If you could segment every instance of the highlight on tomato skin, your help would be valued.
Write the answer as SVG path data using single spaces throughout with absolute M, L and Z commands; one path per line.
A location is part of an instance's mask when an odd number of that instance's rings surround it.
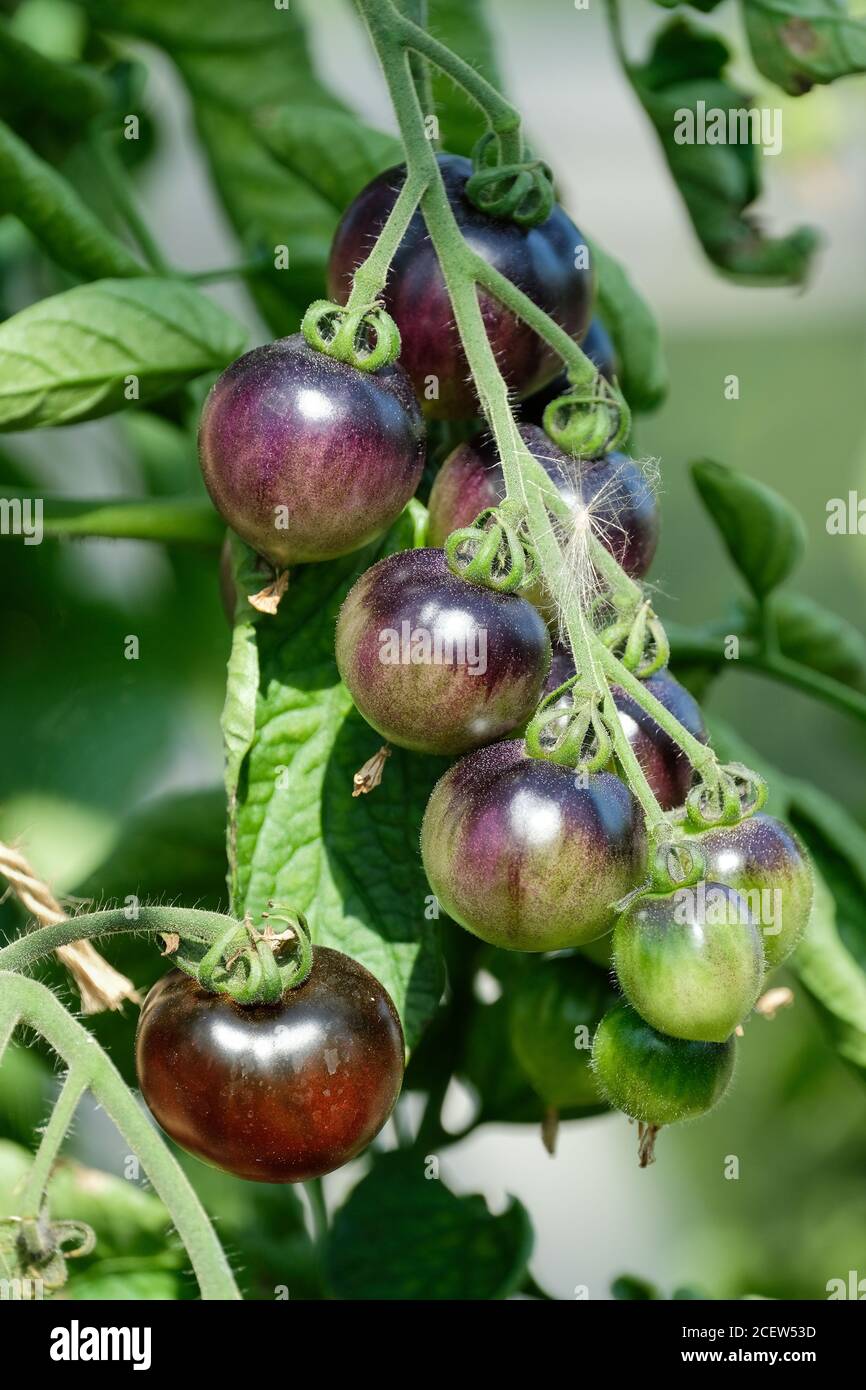
M 389 742 L 423 753 L 454 755 L 501 738 L 524 723 L 537 705 L 549 667 L 551 646 L 546 626 L 534 607 L 519 594 L 499 593 L 452 574 L 442 550 L 428 547 L 387 556 L 364 573 L 346 596 L 337 620 L 335 650 L 338 669 L 360 713 Z
M 558 204 L 543 224 L 529 228 L 480 212 L 462 191 L 473 170 L 470 159 L 442 152 L 437 158 L 451 208 L 470 247 L 545 310 L 575 339 L 581 340 L 589 324 L 592 299 L 592 273 L 588 267 L 575 265 L 575 249 L 584 244 L 584 236 Z M 411 378 L 426 415 L 438 419 L 468 419 L 481 413 L 472 377 L 457 330 L 446 286 L 420 211 L 415 213 L 395 255 L 382 300 L 402 334 L 401 362 Z M 346 303 L 355 270 L 365 258 L 396 201 L 406 175 L 402 166 L 384 171 L 368 184 L 346 209 L 334 235 L 328 267 L 328 294 L 337 303 Z M 541 388 L 560 371 L 560 358 L 524 323 L 483 290 L 479 295 L 487 335 L 508 387 L 521 397 Z
M 405 1055 L 403 1033 L 394 1004 L 378 980 L 354 959 L 330 948 L 314 947 L 313 969 L 305 983 L 286 991 L 278 1005 L 237 1006 L 227 995 L 208 993 L 182 971 L 172 970 L 153 986 L 142 1008 L 136 1038 L 136 1064 L 142 1096 L 159 1124 L 182 1148 L 208 1164 L 248 1180 L 275 1183 L 302 1182 L 337 1169 L 362 1152 L 386 1123 L 400 1093 Z
M 467 755 L 440 778 L 428 802 L 421 829 L 422 858 L 429 883 L 444 911 L 474 935 L 503 949 L 541 952 L 583 945 L 609 932 L 615 919 L 615 904 L 636 887 L 645 871 L 646 833 L 640 809 L 628 786 L 611 773 L 589 774 L 584 785 L 571 769 L 527 755 L 522 738 L 496 744 Z

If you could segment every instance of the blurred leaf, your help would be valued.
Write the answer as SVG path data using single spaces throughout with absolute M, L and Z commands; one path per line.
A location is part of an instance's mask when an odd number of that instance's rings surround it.
M 692 464 L 692 475 L 703 502 L 716 524 L 735 564 L 758 599 L 767 595 L 789 575 L 799 561 L 805 547 L 805 527 L 799 515 L 787 501 L 772 489 L 745 474 L 708 460 Z
M 694 227 L 707 255 L 719 268 L 735 276 L 772 284 L 800 284 L 805 280 L 818 239 L 813 230 L 801 227 L 782 239 L 767 239 L 748 210 L 760 194 L 759 147 L 752 143 L 679 143 L 678 135 L 689 135 L 684 116 L 690 113 L 699 124 L 702 112 L 741 110 L 753 105 L 750 98 L 729 84 L 723 74 L 730 55 L 723 41 L 679 17 L 660 32 L 648 62 L 628 68 L 633 86 L 656 129 L 672 173 L 682 195 Z
M 242 351 L 245 331 L 219 307 L 190 285 L 168 279 L 144 277 L 133 280 L 103 280 L 77 287 L 36 303 L 0 325 L 0 430 L 17 430 L 71 423 L 108 414 L 129 404 L 126 394 L 130 377 L 137 381 L 138 399 L 150 399 L 202 373 L 222 368 Z
M 122 242 L 106 229 L 69 183 L 0 121 L 0 212 L 16 215 L 39 242 L 52 260 L 75 275 L 88 280 L 104 277 L 143 275 L 145 269 Z
M 297 568 L 276 617 L 262 617 L 247 606 L 250 617 L 235 627 L 223 724 L 226 746 L 226 785 L 230 810 L 229 843 L 233 911 L 258 917 L 270 898 L 289 903 L 308 915 L 315 942 L 342 950 L 365 965 L 385 986 L 398 1008 L 410 1048 L 441 997 L 441 970 L 435 924 L 424 917 L 428 887 L 417 850 L 420 822 L 431 786 L 443 767 L 442 759 L 422 758 L 394 747 L 381 784 L 371 796 L 352 797 L 352 776 L 383 742 L 358 714 L 336 670 L 332 635 L 339 606 L 352 582 L 394 543 L 393 534 L 383 542 L 328 564 Z M 252 593 L 263 584 L 251 553 L 237 545 L 242 561 L 236 576 L 240 593 Z M 398 522 L 398 549 L 412 543 Z
M 866 974 L 840 940 L 837 928 L 837 916 L 846 904 L 850 889 L 850 874 L 838 864 L 836 873 L 819 850 L 813 834 L 810 845 L 813 858 L 824 862 L 832 877 L 826 880 L 820 870 L 815 873 L 815 902 L 807 931 L 792 960 L 793 969 L 818 1006 L 823 1022 L 838 1053 L 866 1079 Z M 862 886 L 857 901 L 858 916 L 862 916 Z
M 657 1300 L 662 1297 L 657 1287 L 648 1281 L 633 1275 L 622 1275 L 613 1280 L 611 1287 L 611 1292 L 614 1299 L 624 1301 L 646 1301 Z
M 815 84 L 830 83 L 843 76 L 866 71 L 866 18 L 851 17 L 847 0 L 742 0 L 743 15 L 753 58 L 758 69 L 775 84 L 795 96 L 806 92 Z
M 220 546 L 225 536 L 225 524 L 208 501 L 195 498 L 98 500 L 43 497 L 43 531 L 45 536 L 104 537 L 159 541 L 167 543 Z M 0 485 L 0 497 L 7 499 L 18 497 L 32 498 L 33 490 Z
M 96 70 L 78 64 L 59 63 L 47 57 L 15 35 L 4 20 L 0 18 L 0 113 L 6 120 L 34 114 L 83 125 L 108 105 L 110 98 L 110 85 Z
M 866 637 L 845 619 L 806 596 L 782 591 L 773 601 L 773 618 L 778 646 L 784 656 L 860 690 L 866 690 Z M 760 612 L 755 604 L 739 606 L 732 632 L 740 627 L 746 635 L 757 637 L 761 629 Z
M 504 88 L 499 72 L 494 40 L 483 0 L 429 0 L 427 28 L 432 35 L 454 51 L 499 90 Z M 450 78 L 433 68 L 431 72 L 435 110 L 439 120 L 441 142 L 444 149 L 452 153 L 469 156 L 476 142 L 486 129 L 486 120 L 474 102 Z
M 646 303 L 633 286 L 621 264 L 592 241 L 590 252 L 591 262 L 595 273 L 598 308 L 614 341 L 620 365 L 620 378 L 626 398 L 633 409 L 648 412 L 660 404 L 668 391 L 668 375 L 657 324 Z
M 514 1197 L 500 1217 L 491 1214 L 482 1196 L 455 1196 L 440 1179 L 426 1176 L 426 1159 L 420 1154 L 400 1153 L 381 1156 L 335 1217 L 325 1257 L 328 1281 L 336 1298 L 363 1300 L 502 1300 L 521 1287 L 534 1240 L 529 1218 L 524 1208 Z
M 37 1127 L 43 1123 L 50 1109 L 49 1097 L 52 1089 L 52 1075 L 45 1060 L 34 1050 L 13 1042 L 7 1046 L 0 1062 L 0 1136 L 13 1139 L 25 1145 L 34 1143 Z
M 404 156 L 399 140 L 365 125 L 351 112 L 322 107 L 284 106 L 264 112 L 257 122 L 257 129 L 271 154 L 295 177 L 305 182 L 321 197 L 333 205 L 340 213 L 361 189 L 385 168 L 402 163 Z

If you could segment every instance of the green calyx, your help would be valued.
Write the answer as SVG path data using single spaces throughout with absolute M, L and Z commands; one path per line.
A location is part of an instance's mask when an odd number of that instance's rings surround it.
M 316 300 L 309 306 L 302 321 L 301 330 L 308 345 L 317 351 L 366 372 L 372 372 L 391 364 L 398 358 L 401 347 L 401 338 L 396 323 L 380 304 L 374 302 L 352 310 L 326 300 Z
M 67 1279 L 66 1260 L 89 1255 L 95 1247 L 96 1237 L 91 1227 L 81 1221 L 67 1220 L 51 1221 L 44 1203 L 38 1216 L 8 1217 L 0 1220 L 0 1263 L 6 1271 L 12 1271 L 15 1277 L 32 1282 L 51 1292 L 63 1287 Z
M 478 210 L 492 217 L 510 220 L 522 227 L 534 227 L 546 221 L 553 209 L 555 201 L 551 170 L 548 165 L 537 159 L 526 159 L 515 162 L 504 162 L 501 141 L 493 130 L 488 130 L 475 145 L 472 156 L 474 171 L 465 185 L 465 195 Z
M 664 626 L 653 611 L 648 601 L 641 602 L 633 614 L 614 623 L 601 633 L 601 639 L 608 648 L 616 653 L 623 665 L 639 679 L 645 679 L 663 669 L 668 663 L 670 656 L 670 644 Z
M 596 693 L 588 694 L 579 688 L 579 676 L 574 676 L 544 698 L 527 727 L 524 738 L 526 751 L 529 756 L 553 762 L 587 774 L 603 770 L 609 763 L 613 750 L 612 739 L 600 707 L 600 696 Z
M 443 548 L 450 570 L 457 576 L 501 593 L 513 593 L 534 583 L 541 574 L 538 555 L 529 539 L 523 518 L 503 507 L 484 510 L 471 526 L 457 529 L 447 537 Z
M 617 448 L 628 436 L 631 426 L 631 413 L 620 388 L 597 373 L 589 384 L 576 383 L 563 395 L 550 402 L 544 411 L 543 424 L 545 431 L 555 444 L 565 452 L 583 458 L 596 458 Z
M 712 779 L 705 775 L 689 792 L 685 802 L 686 820 L 691 830 L 706 830 L 721 826 L 732 826 L 761 810 L 767 800 L 768 790 L 766 781 L 751 769 L 740 763 L 732 763 L 714 769 Z
M 298 912 L 263 913 L 267 923 L 263 931 L 258 931 L 248 919 L 241 922 L 227 920 L 226 930 L 204 949 L 200 943 L 181 940 L 172 958 L 175 965 L 196 980 L 201 987 L 212 993 L 228 994 L 238 1005 L 276 1004 L 286 991 L 302 984 L 309 976 L 312 966 L 312 945 L 306 919 Z M 275 932 L 273 922 L 283 924 L 284 931 Z

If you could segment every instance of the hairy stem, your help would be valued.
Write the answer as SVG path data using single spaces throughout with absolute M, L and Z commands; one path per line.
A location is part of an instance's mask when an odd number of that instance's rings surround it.
M 393 257 L 405 234 L 412 217 L 416 210 L 426 185 L 425 178 L 414 176 L 406 179 L 399 195 L 367 259 L 359 266 L 354 275 L 352 289 L 346 307 L 349 312 L 361 309 L 375 301 L 384 289 Z
M 239 926 L 235 920 L 219 914 L 185 908 L 139 907 L 136 917 L 129 917 L 127 909 L 115 909 L 68 918 L 56 924 L 30 932 L 14 940 L 0 951 L 0 971 L 23 971 L 48 954 L 71 942 L 109 935 L 136 933 L 164 934 L 176 933 L 187 940 L 209 945 L 215 943 L 231 925 Z
M 39 1215 L 50 1175 L 64 1138 L 68 1131 L 78 1104 L 88 1084 L 88 1078 L 80 1064 L 72 1064 L 43 1133 L 41 1142 L 32 1166 L 28 1173 L 19 1204 L 19 1214 L 24 1218 L 35 1218 Z

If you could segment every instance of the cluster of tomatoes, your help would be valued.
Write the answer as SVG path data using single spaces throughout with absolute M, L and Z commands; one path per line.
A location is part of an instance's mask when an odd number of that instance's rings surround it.
M 812 894 L 809 866 L 790 831 L 762 813 L 699 836 L 707 882 L 668 894 L 638 891 L 647 878 L 647 839 L 642 809 L 614 766 L 587 774 L 528 753 L 522 734 L 542 698 L 574 673 L 570 652 L 550 639 L 551 601 L 539 585 L 505 593 L 453 573 L 443 548 L 447 537 L 504 500 L 506 487 L 495 447 L 483 432 L 459 445 L 443 463 L 429 496 L 429 547 L 389 555 L 367 570 L 348 593 L 338 619 L 335 657 L 360 713 L 388 742 L 425 754 L 462 755 L 432 790 L 420 836 L 425 871 L 444 912 L 484 942 L 513 952 L 558 953 L 517 986 L 511 1026 L 515 1054 L 543 1097 L 559 1106 L 606 1100 L 652 1128 L 703 1112 L 723 1093 L 732 1070 L 732 1036 L 759 996 L 766 973 L 788 955 L 804 928 Z M 394 259 L 383 300 L 402 337 L 399 362 L 368 372 L 310 346 L 301 333 L 246 353 L 219 378 L 204 407 L 200 433 L 201 468 L 213 501 L 230 527 L 275 567 L 323 561 L 357 550 L 388 529 L 420 484 L 425 458 L 425 417 L 464 420 L 479 410 L 442 275 L 419 212 L 415 214 Z M 337 953 L 317 949 L 312 975 L 277 1006 L 242 1008 L 175 973 L 156 988 L 143 1011 L 137 1050 L 143 1091 L 161 1124 L 187 1149 L 245 1176 L 284 1182 L 323 1173 L 354 1156 L 384 1124 L 400 1088 L 403 1042 L 392 1005 L 376 980 Z M 657 502 L 640 469 L 622 453 L 575 461 L 561 452 L 538 425 L 545 403 L 563 391 L 556 358 L 534 333 L 490 297 L 480 296 L 485 326 L 503 375 L 517 401 L 522 439 L 569 504 L 592 508 L 600 538 L 629 575 L 640 580 L 652 561 L 658 534 Z M 613 374 L 612 350 L 599 323 L 590 323 L 593 281 L 574 254 L 584 239 L 560 207 L 532 229 L 487 217 L 464 196 L 470 161 L 440 155 L 440 168 L 453 211 L 467 242 L 588 348 L 602 374 Z M 345 213 L 332 246 L 328 287 L 336 303 L 346 303 L 355 270 L 368 253 L 400 192 L 400 170 L 374 179 Z M 656 798 L 665 811 L 683 805 L 693 773 L 677 745 L 625 690 L 613 690 L 621 723 Z M 696 739 L 707 739 L 700 711 L 687 691 L 664 669 L 646 679 L 647 687 Z M 592 1060 L 558 1035 L 575 1011 L 562 1006 L 562 990 L 580 1000 L 579 1016 L 594 1035 Z M 170 1058 L 191 1047 L 200 1066 L 194 1087 L 173 1068 Z M 772 922 L 760 921 L 752 906 L 771 895 Z M 611 990 L 611 949 L 621 996 Z M 617 921 L 616 903 L 632 900 Z

